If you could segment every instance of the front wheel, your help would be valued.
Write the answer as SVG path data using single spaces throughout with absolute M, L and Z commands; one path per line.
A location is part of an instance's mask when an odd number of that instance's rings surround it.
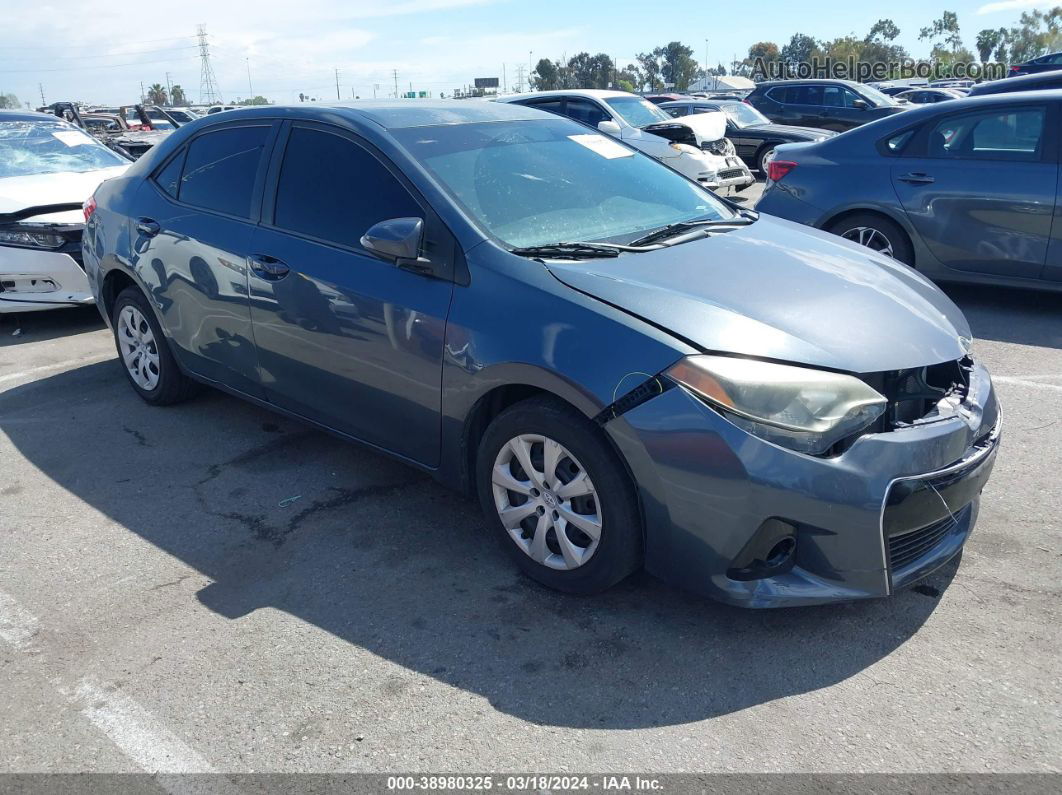
M 774 146 L 769 146 L 761 152 L 758 162 L 758 167 L 762 177 L 766 177 L 767 173 L 767 165 L 769 160 L 774 156 L 775 152 Z
M 523 572 L 544 585 L 567 593 L 588 594 L 602 591 L 628 576 L 641 565 L 642 527 L 634 486 L 621 462 L 598 428 L 564 403 L 548 398 L 531 398 L 504 410 L 487 428 L 478 451 L 476 473 L 478 494 L 488 522 Z
M 828 227 L 827 231 L 914 267 L 914 256 L 912 247 L 904 231 L 894 222 L 884 217 L 869 213 L 857 213 L 832 224 Z

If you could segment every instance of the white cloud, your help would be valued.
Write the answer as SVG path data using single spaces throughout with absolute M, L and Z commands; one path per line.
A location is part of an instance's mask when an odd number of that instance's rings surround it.
M 1028 10 L 1035 8 L 1045 8 L 1057 5 L 1057 0 L 1000 0 L 997 2 L 993 2 L 983 5 L 977 9 L 976 15 L 984 15 L 1004 11 Z

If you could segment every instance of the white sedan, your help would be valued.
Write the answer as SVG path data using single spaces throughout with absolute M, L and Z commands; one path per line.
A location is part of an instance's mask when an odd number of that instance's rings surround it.
M 0 313 L 35 311 L 94 303 L 81 260 L 81 237 L 84 221 L 82 206 L 102 181 L 123 174 L 130 162 L 75 126 L 48 114 L 0 110 Z

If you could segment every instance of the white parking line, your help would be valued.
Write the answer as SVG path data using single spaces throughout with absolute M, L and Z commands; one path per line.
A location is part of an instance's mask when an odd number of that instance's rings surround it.
M 41 366 L 22 371 L 0 375 L 0 383 L 28 378 L 38 374 L 71 369 L 75 367 L 89 365 L 116 358 L 116 354 L 112 352 L 107 354 L 100 354 L 79 359 L 60 362 L 54 364 Z
M 11 597 L 0 591 L 0 639 L 16 648 L 23 648 L 28 645 L 38 630 L 38 623 L 36 617 L 23 608 Z
M 87 679 L 80 682 L 73 698 L 83 706 L 81 712 L 131 759 L 144 770 L 151 773 L 211 773 L 216 772 L 207 760 L 185 743 L 130 697 L 118 691 L 108 691 Z
M 1031 388 L 1062 392 L 1062 384 L 1049 383 L 1042 381 L 1034 381 L 1027 378 L 1021 378 L 1002 376 L 993 376 L 993 382 L 999 384 L 1007 384 L 1023 386 Z M 1051 378 L 1055 376 L 1040 376 L 1040 378 Z

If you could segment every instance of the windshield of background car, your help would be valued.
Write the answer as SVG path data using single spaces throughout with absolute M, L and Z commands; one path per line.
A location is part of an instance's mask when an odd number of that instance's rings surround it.
M 629 124 L 639 128 L 647 125 L 662 122 L 672 122 L 672 117 L 660 108 L 644 99 L 636 96 L 607 98 L 603 101 Z
M 719 103 L 720 108 L 737 128 L 742 128 L 770 123 L 766 117 L 753 107 L 740 102 Z
M 871 102 L 876 106 L 895 106 L 898 104 L 895 99 L 865 84 L 861 84 L 858 89 L 860 94 Z
M 494 122 L 410 128 L 391 131 L 395 138 L 442 183 L 450 194 L 483 229 L 510 247 L 527 247 L 560 242 L 591 241 L 628 242 L 646 232 L 671 223 L 695 219 L 731 219 L 735 214 L 731 209 L 706 190 L 652 159 L 584 126 L 561 120 Z
M 104 146 L 83 131 L 58 121 L 0 121 L 0 178 L 67 172 L 85 172 L 129 164 L 129 161 Z

